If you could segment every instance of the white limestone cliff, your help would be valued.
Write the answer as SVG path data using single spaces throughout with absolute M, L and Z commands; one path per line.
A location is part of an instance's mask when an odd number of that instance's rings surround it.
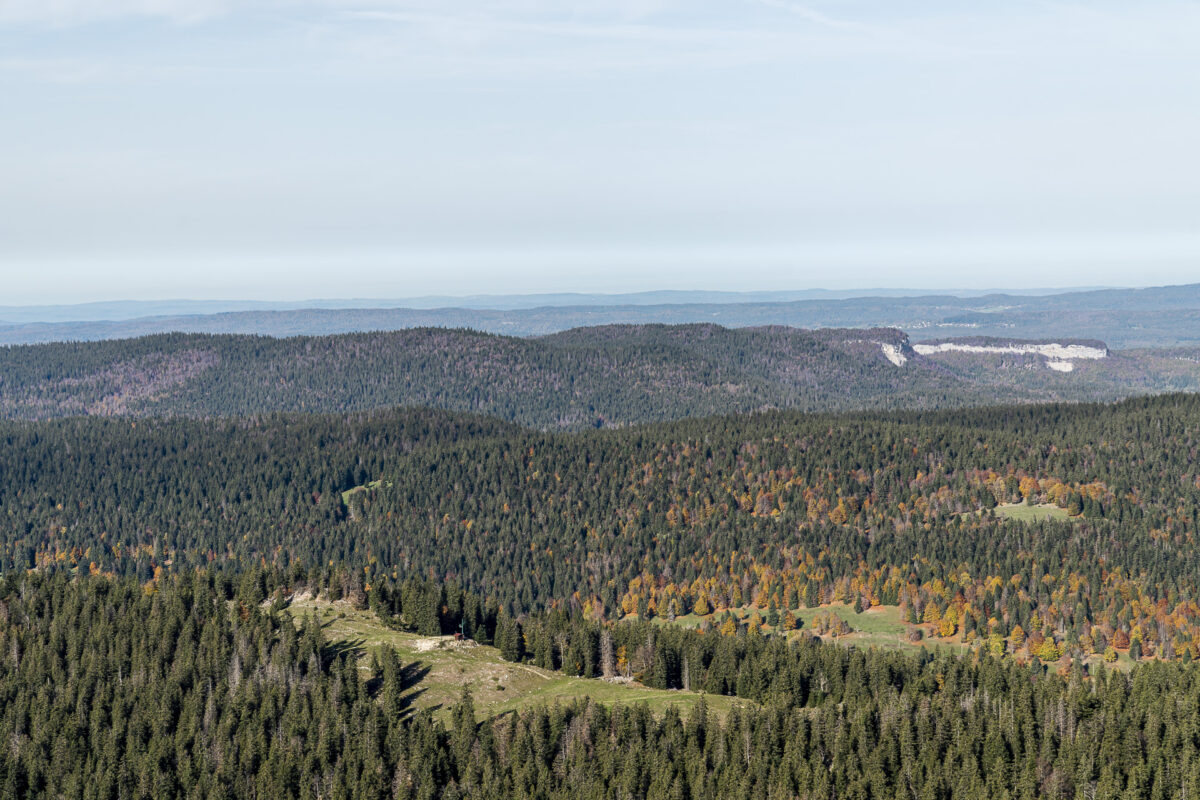
M 1036 344 L 1031 343 L 996 345 L 979 345 L 951 342 L 944 342 L 935 344 L 921 343 L 912 345 L 914 351 L 922 355 L 933 355 L 938 353 L 953 352 L 992 354 L 1038 355 L 1046 358 L 1045 366 L 1052 370 L 1065 373 L 1075 370 L 1074 360 L 1094 360 L 1106 358 L 1108 354 L 1107 349 L 1075 344 L 1066 345 L 1058 343 Z

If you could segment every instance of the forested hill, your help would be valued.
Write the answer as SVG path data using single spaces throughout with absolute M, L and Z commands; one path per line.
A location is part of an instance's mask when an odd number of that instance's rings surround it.
M 116 572 L 148 581 L 163 570 L 345 565 L 362 585 L 378 585 L 399 574 L 453 579 L 516 612 L 564 606 L 610 619 L 745 607 L 787 609 L 833 602 L 901 606 L 912 620 L 942 624 L 946 636 L 996 637 L 1000 647 L 1104 653 L 1109 647 L 1168 658 L 1200 655 L 1200 568 L 1194 555 L 1200 505 L 1200 397 L 1176 395 L 1105 406 L 1042 406 L 896 415 L 807 416 L 792 412 L 693 420 L 613 431 L 542 433 L 443 412 L 387 411 L 343 416 L 284 415 L 230 421 L 90 419 L 3 423 L 0 432 L 0 568 Z M 1062 518 L 1028 522 L 996 514 L 993 508 L 1046 504 Z
M 463 330 L 430 329 L 279 339 L 252 336 L 172 334 L 125 340 L 0 348 L 0 417 L 33 419 L 77 415 L 240 415 L 276 411 L 337 412 L 408 404 L 482 413 L 542 429 L 582 429 L 776 408 L 812 411 L 958 407 L 991 403 L 1066 400 L 1111 400 L 1136 394 L 1200 389 L 1200 362 L 1183 351 L 1113 353 L 1101 363 L 1079 362 L 1072 375 L 1053 372 L 1038 357 L 923 356 L 913 351 L 904 333 L 889 329 L 808 331 L 783 327 L 728 329 L 713 325 L 587 327 L 532 340 Z

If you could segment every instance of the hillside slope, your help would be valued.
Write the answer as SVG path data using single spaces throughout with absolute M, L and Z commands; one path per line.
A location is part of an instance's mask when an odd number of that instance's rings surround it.
M 464 687 L 471 692 L 478 717 L 482 719 L 542 705 L 587 700 L 614 705 L 646 704 L 659 715 L 670 707 L 686 714 L 694 709 L 702 697 L 700 692 L 654 689 L 632 681 L 611 681 L 567 675 L 526 664 L 507 662 L 495 647 L 478 644 L 468 639 L 455 640 L 453 636 L 426 636 L 395 630 L 383 624 L 371 610 L 356 608 L 349 602 L 307 598 L 290 601 L 286 608 L 299 625 L 309 616 L 319 624 L 326 641 L 351 651 L 363 665 L 382 648 L 393 648 L 413 677 L 404 688 L 403 701 L 406 707 L 429 709 L 447 720 Z M 734 707 L 752 705 L 729 697 L 710 695 L 704 699 L 709 709 L 723 717 Z
M 902 332 L 890 329 L 809 331 L 780 327 L 729 329 L 711 325 L 580 328 L 533 340 L 464 330 L 431 329 L 279 339 L 261 337 L 178 334 L 91 343 L 64 343 L 0 349 L 0 417 L 34 419 L 78 415 L 232 415 L 282 411 L 331 412 L 409 405 L 482 413 L 542 429 L 580 429 L 779 408 L 819 411 L 952 407 L 1009 402 L 1118 399 L 1129 395 L 1200 389 L 1200 363 L 1186 351 L 1110 353 L 1108 359 L 1076 361 L 1071 375 L 1045 368 L 1042 357 L 1035 354 L 917 353 Z

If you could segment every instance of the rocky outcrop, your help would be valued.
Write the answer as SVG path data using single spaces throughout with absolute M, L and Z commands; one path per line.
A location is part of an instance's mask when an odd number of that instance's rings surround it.
M 1036 355 L 1046 358 L 1045 367 L 1060 372 L 1072 372 L 1075 368 L 1074 360 L 1094 360 L 1103 359 L 1108 356 L 1108 349 L 1100 343 L 1088 344 L 1045 342 L 990 342 L 985 344 L 956 341 L 949 342 L 921 343 L 912 345 L 914 351 L 919 354 L 929 356 L 941 353 L 955 352 L 989 354 Z

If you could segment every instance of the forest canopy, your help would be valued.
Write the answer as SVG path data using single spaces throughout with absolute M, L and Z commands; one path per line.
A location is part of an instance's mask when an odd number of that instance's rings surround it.
M 485 416 L 411 408 L 328 414 L 268 413 L 237 417 L 93 417 L 0 422 L 0 775 L 6 796 L 371 798 L 1176 797 L 1198 791 L 1200 606 L 1194 536 L 1200 516 L 1200 397 L 1172 395 L 1101 405 L 999 406 L 965 410 L 823 414 L 783 411 L 690 419 L 610 430 L 543 432 Z M 570 697 L 556 704 L 519 704 L 496 716 L 478 713 L 470 693 L 435 707 L 419 701 L 424 662 L 370 636 L 327 638 L 332 628 L 294 605 L 300 598 L 408 636 L 467 642 L 524 671 L 738 701 L 718 714 L 702 701 L 688 712 Z M 854 627 L 893 624 L 887 636 Z
M 330 413 L 404 406 L 422 406 L 486 414 L 540 429 L 579 430 L 784 408 L 813 412 L 882 409 L 957 408 L 1006 402 L 1107 401 L 1137 395 L 1200 389 L 1200 364 L 1193 353 L 1160 351 L 1109 352 L 1105 359 L 1077 362 L 1069 375 L 1053 370 L 1038 355 L 968 356 L 956 352 L 929 358 L 914 351 L 903 332 L 893 329 L 800 329 L 781 327 L 730 329 L 714 325 L 617 325 L 576 329 L 531 339 L 462 330 L 427 328 L 330 336 L 275 338 L 258 336 L 167 334 L 115 341 L 71 342 L 0 348 L 0 418 L 39 419 L 80 415 L 209 417 L 291 411 Z
M 1180 395 L 1101 406 L 1008 407 L 956 412 L 815 416 L 786 412 L 695 420 L 606 432 L 545 434 L 482 418 L 412 409 L 341 415 L 271 415 L 232 420 L 79 418 L 35 423 L 6 423 L 0 430 L 0 561 L 5 569 L 71 569 L 152 579 L 157 572 L 199 566 L 236 570 L 258 564 L 355 565 L 367 583 L 394 575 L 417 574 L 458 581 L 515 614 L 565 606 L 609 619 L 743 608 L 790 610 L 835 602 L 901 606 L 909 623 L 939 623 L 957 638 L 1000 636 L 1008 649 L 1042 645 L 1086 656 L 1137 644 L 1142 655 L 1194 657 L 1200 644 L 1193 551 L 1200 486 L 1195 466 L 1200 400 Z M 1058 507 L 1061 518 L 1016 519 L 993 510 L 1014 504 Z

